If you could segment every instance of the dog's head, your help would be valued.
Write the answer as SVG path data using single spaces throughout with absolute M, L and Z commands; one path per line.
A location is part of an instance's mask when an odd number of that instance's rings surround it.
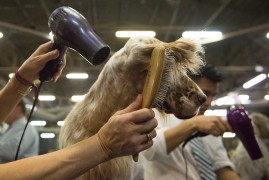
M 108 62 L 119 75 L 123 76 L 122 81 L 127 86 L 128 82 L 124 82 L 124 79 L 128 79 L 129 83 L 132 82 L 133 88 L 136 88 L 138 93 L 142 93 L 143 88 L 148 71 L 149 72 L 151 55 L 154 48 L 161 45 L 165 47 L 166 51 L 169 51 L 169 56 L 173 56 L 173 58 L 169 59 L 173 65 L 170 70 L 167 84 L 168 90 L 165 96 L 163 103 L 155 105 L 159 110 L 163 110 L 167 113 L 172 113 L 179 118 L 189 118 L 197 114 L 199 108 L 205 100 L 206 97 L 196 83 L 189 78 L 188 73 L 199 73 L 199 69 L 204 65 L 203 56 L 203 50 L 201 46 L 194 42 L 189 40 L 180 39 L 174 42 L 166 43 L 160 41 L 154 38 L 146 37 L 137 37 L 133 38 L 130 38 L 123 48 L 119 51 L 115 53 L 113 57 L 111 58 L 112 62 Z

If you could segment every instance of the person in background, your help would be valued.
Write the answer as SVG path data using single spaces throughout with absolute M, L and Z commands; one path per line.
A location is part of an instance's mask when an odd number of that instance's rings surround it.
M 220 117 L 216 116 L 203 116 L 204 113 L 211 105 L 212 100 L 219 90 L 219 85 L 222 80 L 222 77 L 214 67 L 208 64 L 201 70 L 201 74 L 192 77 L 192 78 L 206 95 L 207 99 L 201 107 L 198 115 L 186 120 L 177 119 L 173 114 L 167 114 L 165 118 L 155 111 L 156 116 L 155 117 L 158 121 L 157 136 L 154 140 L 154 145 L 142 153 L 144 157 L 144 176 L 145 180 L 156 179 L 160 180 L 165 179 L 171 180 L 175 179 L 185 180 L 183 179 L 193 180 L 202 179 L 211 180 L 209 179 L 228 180 L 232 179 L 235 180 L 240 179 L 234 171 L 234 166 L 228 157 L 227 152 L 223 145 L 222 140 L 220 136 L 227 131 L 233 131 L 229 124 Z M 190 140 L 193 135 L 199 132 L 207 136 L 194 138 Z M 202 154 L 206 155 L 206 157 L 198 157 L 204 161 L 202 162 L 197 159 L 198 155 L 197 150 Z M 184 148 L 183 145 L 188 139 L 189 141 Z M 199 139 L 199 143 L 195 142 Z
M 136 100 L 123 110 L 117 111 L 99 131 L 93 136 L 80 142 L 63 149 L 47 154 L 27 158 L 3 164 L 0 164 L 0 178 L 2 179 L 73 179 L 81 175 L 95 166 L 101 163 L 117 157 L 136 154 L 152 146 L 154 141 L 148 139 L 148 133 L 150 133 L 152 138 L 156 138 L 156 133 L 155 129 L 157 125 L 157 121 L 154 117 L 154 112 L 150 109 L 145 108 L 141 109 L 143 96 L 139 95 Z M 58 50 L 51 51 L 52 46 L 52 42 L 47 42 L 38 47 L 36 51 L 20 66 L 17 72 L 21 78 L 30 83 L 34 83 L 39 77 L 39 72 L 44 68 L 46 63 L 50 60 L 57 58 L 59 54 Z M 2 122 L 7 118 L 9 114 L 16 106 L 26 93 L 30 90 L 31 86 L 27 86 L 19 81 L 14 75 L 6 85 L 0 92 L 0 122 Z M 66 59 L 64 59 L 58 70 L 53 77 L 54 82 L 58 79 L 65 65 Z M 105 137 L 110 137 L 109 139 Z
M 9 115 L 4 122 L 7 123 L 9 127 L 6 131 L 1 133 L 0 136 L 0 163 L 4 163 L 14 161 L 16 156 L 17 149 L 19 145 L 23 132 L 27 122 L 26 115 L 26 109 L 23 101 L 22 99 Z M 20 147 L 18 155 L 18 159 L 22 159 L 24 158 L 38 155 L 39 151 L 39 138 L 37 130 L 33 126 L 29 125 L 28 125 L 23 138 L 22 143 Z

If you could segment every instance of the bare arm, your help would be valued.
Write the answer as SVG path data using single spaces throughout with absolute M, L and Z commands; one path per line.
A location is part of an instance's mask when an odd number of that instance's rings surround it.
M 197 128 L 196 127 L 191 121 L 185 120 L 187 121 L 184 121 L 178 125 L 172 128 L 167 130 L 164 134 L 167 148 L 167 152 L 169 153 L 175 149 L 177 147 L 189 137 L 190 137 L 192 133 L 196 131 Z
M 39 79 L 39 73 L 43 68 L 48 61 L 57 58 L 59 54 L 58 50 L 50 51 L 52 45 L 51 42 L 46 42 L 48 43 L 43 44 L 37 48 L 37 49 L 22 65 L 18 70 L 19 74 L 25 79 L 32 83 L 36 80 Z M 17 104 L 22 98 L 23 97 L 21 94 L 26 92 L 29 88 L 29 87 L 22 84 L 13 76 L 7 84 L 0 92 L 0 102 L 1 106 L 0 111 L 0 122 L 3 122 L 9 114 Z M 60 75 L 65 65 L 65 57 L 63 63 L 60 67 L 54 76 L 54 80 L 58 80 L 57 79 Z
M 227 179 L 236 180 L 240 180 L 241 178 L 229 167 L 225 167 L 223 168 L 222 168 L 216 171 L 217 177 L 218 180 L 229 180 Z
M 158 126 L 152 110 L 148 109 L 140 109 L 142 102 L 142 96 L 140 95 L 135 101 L 126 108 L 114 114 L 103 127 L 99 130 L 97 134 L 76 144 L 55 152 L 40 156 L 37 156 L 16 161 L 0 165 L 0 173 L 1 179 L 45 179 L 74 179 L 93 167 L 103 162 L 116 157 L 136 154 L 152 146 L 153 142 L 148 140 L 146 133 L 151 133 L 152 138 L 156 137 L 156 133 L 155 128 Z
M 169 153 L 172 151 L 179 145 L 190 137 L 193 132 L 199 131 L 207 134 L 211 134 L 215 136 L 218 136 L 223 134 L 224 132 L 228 131 L 232 131 L 232 129 L 228 123 L 221 120 L 221 118 L 217 116 L 206 116 L 200 115 L 184 121 L 178 125 L 170 129 L 169 129 L 164 133 L 167 147 L 167 152 Z
M 95 135 L 87 140 L 85 140 L 75 145 L 69 147 L 65 149 L 50 153 L 45 155 L 37 156 L 16 161 L 5 164 L 0 164 L 0 173 L 2 179 L 37 179 L 63 179 L 68 178 L 73 179 L 81 174 L 87 170 L 102 162 L 106 160 L 106 155 L 102 149 L 100 148 L 98 140 Z

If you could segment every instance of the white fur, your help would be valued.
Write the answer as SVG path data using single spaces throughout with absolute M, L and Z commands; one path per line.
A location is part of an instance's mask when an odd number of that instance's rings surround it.
M 174 57 L 173 63 L 174 67 L 171 71 L 169 83 L 169 89 L 165 100 L 166 106 L 157 107 L 163 110 L 176 114 L 177 116 L 190 117 L 196 114 L 200 106 L 197 102 L 197 96 L 205 96 L 200 89 L 186 74 L 187 70 L 197 74 L 199 69 L 204 63 L 200 55 L 204 55 L 201 46 L 191 41 L 180 39 L 171 43 L 164 43 L 154 38 L 143 37 L 139 37 L 129 39 L 125 46 L 111 57 L 104 67 L 97 80 L 86 95 L 85 99 L 77 104 L 65 119 L 65 123 L 60 132 L 60 147 L 63 148 L 94 135 L 107 121 L 115 112 L 124 108 L 130 104 L 142 91 L 149 67 L 151 55 L 153 48 L 161 45 L 171 52 Z M 101 164 L 80 177 L 80 179 L 86 179 L 119 180 L 130 179 L 130 169 L 132 161 L 130 157 L 120 157 Z M 181 96 L 185 96 L 184 101 L 180 101 Z M 180 82 L 185 82 L 184 87 Z

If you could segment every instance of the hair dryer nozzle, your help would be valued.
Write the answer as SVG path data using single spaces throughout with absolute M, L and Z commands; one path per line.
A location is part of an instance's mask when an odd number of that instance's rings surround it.
M 88 22 L 80 13 L 73 9 L 69 7 L 59 7 L 50 15 L 49 19 L 48 24 L 54 35 L 55 44 L 56 43 L 72 48 L 76 51 L 88 61 L 94 65 L 102 64 L 101 63 L 106 60 L 109 55 L 110 51 L 109 46 L 104 43 L 100 38 L 92 29 Z
M 263 157 L 262 153 L 254 135 L 254 131 L 251 122 L 251 120 L 248 115 L 245 109 L 241 106 L 231 106 L 229 110 L 227 115 L 227 119 L 229 123 L 243 144 L 248 153 L 252 160 L 255 160 L 260 158 Z

